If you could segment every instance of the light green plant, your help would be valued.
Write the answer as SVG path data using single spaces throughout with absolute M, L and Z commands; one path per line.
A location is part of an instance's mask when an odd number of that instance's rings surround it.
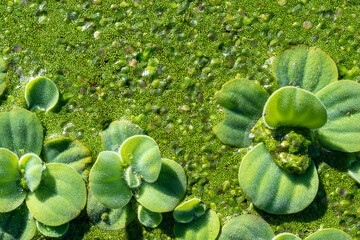
M 39 110 L 48 111 L 54 108 L 58 102 L 59 98 L 59 92 L 56 85 L 49 79 L 44 77 L 37 77 L 28 82 L 25 89 L 25 99 L 27 103 L 28 108 L 32 111 Z

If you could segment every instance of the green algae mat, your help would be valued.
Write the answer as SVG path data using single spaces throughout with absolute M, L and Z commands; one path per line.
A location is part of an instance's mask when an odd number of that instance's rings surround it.
M 66 239 L 267 239 L 360 239 L 360 84 L 360 1 L 290 0 L 259 1 L 133 0 L 116 1 L 104 0 L 7 0 L 0 3 L 0 239 L 50 239 L 57 236 Z

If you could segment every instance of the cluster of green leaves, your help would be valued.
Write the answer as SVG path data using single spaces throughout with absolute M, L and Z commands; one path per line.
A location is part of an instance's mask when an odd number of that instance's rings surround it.
M 88 178 L 85 169 L 86 164 L 91 163 L 91 156 L 89 150 L 79 142 L 66 138 L 62 138 L 51 141 L 43 145 L 43 130 L 40 120 L 32 113 L 23 109 L 15 109 L 9 112 L 0 113 L 0 197 L 0 235 L 2 239 L 31 239 L 34 235 L 37 227 L 40 232 L 47 236 L 58 237 L 62 235 L 67 231 L 70 221 L 79 215 L 86 203 L 86 188 L 84 179 Z
M 102 229 L 109 230 L 114 230 L 121 229 L 134 219 L 134 215 L 131 205 L 131 200 L 133 196 L 139 204 L 138 211 L 138 220 L 144 225 L 148 227 L 156 227 L 161 223 L 162 219 L 161 213 L 171 211 L 178 205 L 185 195 L 186 187 L 186 176 L 184 171 L 181 166 L 174 161 L 167 159 L 161 157 L 159 148 L 155 141 L 148 136 L 143 135 L 142 129 L 129 121 L 121 120 L 112 122 L 103 132 L 103 145 L 104 151 L 100 153 L 95 163 L 91 169 L 89 179 L 89 196 L 87 210 L 89 216 L 96 226 Z
M 292 130 L 306 129 L 314 146 L 318 144 L 329 149 L 353 154 L 360 151 L 360 83 L 348 80 L 338 80 L 337 67 L 331 57 L 317 47 L 309 47 L 302 44 L 281 53 L 273 59 L 272 72 L 280 88 L 271 94 L 252 81 L 243 79 L 232 80 L 225 84 L 215 96 L 224 108 L 224 120 L 213 128 L 214 132 L 223 143 L 237 147 L 247 147 L 252 143 L 255 123 L 260 120 L 266 124 L 264 136 L 271 136 L 274 140 L 282 127 L 288 128 Z M 300 174 L 290 172 L 283 166 L 274 161 L 273 150 L 280 151 L 285 151 L 281 160 L 290 162 L 296 158 L 300 159 L 298 155 L 286 151 L 282 145 L 284 139 L 271 142 L 275 145 L 273 149 L 268 149 L 269 143 L 265 141 L 259 143 L 248 152 L 242 160 L 239 170 L 239 179 L 240 185 L 247 196 L 257 207 L 267 212 L 275 214 L 288 214 L 298 212 L 307 207 L 314 199 L 318 190 L 319 182 L 316 168 L 313 162 L 309 163 L 307 169 Z M 355 160 L 350 172 L 355 179 L 359 179 L 360 167 Z M 290 145 L 307 145 L 300 143 L 304 137 L 300 135 L 300 139 L 294 139 Z M 293 163 L 303 164 L 300 160 Z

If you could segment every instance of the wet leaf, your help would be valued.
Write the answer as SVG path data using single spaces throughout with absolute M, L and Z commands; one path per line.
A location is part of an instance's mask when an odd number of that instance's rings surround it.
M 25 93 L 25 99 L 27 103 L 28 107 L 31 111 L 39 110 L 48 111 L 54 108 L 58 102 L 59 96 L 59 92 L 56 85 L 49 79 L 44 77 L 40 77 L 30 80 L 26 86 Z
M 349 235 L 342 231 L 338 229 L 333 229 L 329 228 L 331 229 L 327 229 L 319 230 L 319 231 L 312 234 L 308 237 L 303 240 L 352 240 L 352 239 Z
M 36 225 L 39 231 L 44 235 L 48 237 L 60 237 L 65 234 L 68 230 L 69 226 L 69 223 L 66 223 L 62 225 L 56 226 L 49 226 L 45 225 L 38 221 L 36 221 Z
M 240 185 L 244 192 L 255 206 L 269 213 L 276 214 L 287 214 L 299 212 L 306 208 L 314 199 L 318 191 L 319 181 L 316 169 L 313 161 L 305 173 L 301 175 L 297 174 L 289 173 L 284 170 L 277 165 L 263 143 L 260 143 L 244 156 L 239 169 L 239 179 Z
M 324 126 L 317 130 L 318 139 L 322 145 L 331 149 L 346 152 L 356 152 L 360 151 L 360 100 L 360 84 L 356 82 L 347 80 L 341 80 L 330 85 L 320 91 L 317 95 L 326 107 L 328 116 L 328 121 Z
M 249 136 L 251 128 L 252 128 L 261 116 L 262 110 L 269 95 L 263 88 L 250 80 L 240 79 L 235 79 L 224 84 L 222 88 L 215 96 L 220 104 L 224 109 L 224 120 L 217 125 L 213 127 L 213 130 L 222 143 L 236 147 L 247 147 L 251 142 Z
M 147 227 L 156 228 L 161 222 L 163 218 L 162 219 L 162 214 L 160 213 L 153 212 L 145 208 L 141 205 L 139 205 L 138 210 L 138 219 L 140 223 Z
M 101 203 L 108 208 L 113 209 L 122 208 L 126 206 L 129 202 L 132 197 L 132 193 L 126 182 L 124 178 L 124 170 L 122 164 L 121 158 L 117 153 L 110 151 L 104 151 L 99 154 L 97 159 L 90 172 L 89 181 L 90 188 L 97 200 Z
M 268 100 L 265 105 L 263 113 L 264 121 L 269 128 L 276 128 L 281 126 L 294 127 L 303 127 L 311 129 L 319 128 L 325 124 L 327 120 L 327 113 L 325 107 L 317 97 L 311 93 L 302 89 L 293 87 L 284 87 L 273 93 Z
M 180 203 L 183 198 L 185 194 L 186 188 L 186 176 L 184 171 L 181 166 L 174 161 L 166 159 L 162 159 L 162 165 L 160 173 L 157 181 L 153 183 L 149 183 L 145 182 L 141 184 L 137 194 L 135 196 L 138 202 L 146 208 L 154 212 L 167 212 L 171 211 Z
M 35 219 L 46 225 L 53 226 L 58 226 L 66 223 L 77 217 L 85 206 L 86 200 L 86 189 L 85 184 L 78 172 L 71 167 L 60 163 L 52 163 L 46 164 L 46 168 L 43 172 L 44 177 L 36 191 L 32 192 L 29 192 L 26 198 L 26 203 L 31 213 Z
M 22 156 L 20 160 L 19 165 L 20 170 L 24 172 L 24 179 L 26 180 L 26 184 L 30 191 L 32 192 L 36 190 L 40 183 L 41 182 L 42 170 L 43 165 L 41 160 L 37 155 L 29 153 Z
M 273 62 L 272 69 L 273 73 L 281 87 L 290 86 L 296 86 L 314 93 L 316 93 L 326 86 L 333 82 L 337 81 L 338 77 L 338 73 L 336 65 L 332 58 L 322 50 L 316 47 L 310 47 L 303 45 L 299 45 L 287 50 L 276 56 Z

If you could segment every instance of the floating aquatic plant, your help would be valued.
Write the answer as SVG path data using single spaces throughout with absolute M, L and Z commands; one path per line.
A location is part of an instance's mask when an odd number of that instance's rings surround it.
M 43 140 L 43 128 L 37 117 L 32 113 L 23 109 L 16 109 L 9 112 L 0 113 L 0 132 L 1 136 L 0 143 L 0 231 L 5 239 L 31 239 L 35 233 L 37 225 L 40 232 L 48 236 L 60 236 L 66 232 L 70 221 L 79 215 L 86 202 L 86 190 L 85 183 L 80 174 L 84 174 L 83 169 L 69 166 L 81 166 L 91 162 L 90 152 L 79 142 L 68 139 L 62 139 L 56 140 L 57 144 L 50 143 L 42 150 Z M 79 158 L 77 152 L 68 151 L 69 146 L 78 146 L 78 151 L 85 153 L 86 157 Z M 42 151 L 46 161 L 45 163 L 39 156 Z
M 48 111 L 54 108 L 58 102 L 59 98 L 59 92 L 56 85 L 49 79 L 44 77 L 37 77 L 28 82 L 25 89 L 25 99 L 27 103 L 28 108 L 32 111 L 39 110 Z
M 184 196 L 186 188 L 186 177 L 184 171 L 181 166 L 174 161 L 167 159 L 161 157 L 159 148 L 155 141 L 148 136 L 143 135 L 142 130 L 130 121 L 113 121 L 103 132 L 103 146 L 105 151 L 101 152 L 98 157 L 90 172 L 89 181 L 90 190 L 87 211 L 90 218 L 98 227 L 108 230 L 113 230 L 122 228 L 131 221 L 134 217 L 130 210 L 132 207 L 129 205 L 133 196 L 140 205 L 138 209 L 138 219 L 144 225 L 150 227 L 155 227 L 161 222 L 162 218 L 161 213 L 171 211 L 177 206 Z
M 192 239 L 203 240 L 215 240 L 219 234 L 220 228 L 220 222 L 218 217 L 216 213 L 212 210 L 206 210 L 205 204 L 201 203 L 200 199 L 194 198 L 181 204 L 174 209 L 173 216 L 176 221 L 174 227 L 174 232 L 176 239 L 181 240 L 188 240 Z
M 224 109 L 224 120 L 213 128 L 218 138 L 225 144 L 237 147 L 246 147 L 253 143 L 257 145 L 251 149 L 243 159 L 239 171 L 239 182 L 246 195 L 257 207 L 267 212 L 277 214 L 287 214 L 301 211 L 311 203 L 317 194 L 319 182 L 315 166 L 311 159 L 311 153 L 309 149 L 314 149 L 319 145 L 333 150 L 351 153 L 360 151 L 360 84 L 353 81 L 345 80 L 338 81 L 338 73 L 334 61 L 324 52 L 318 48 L 300 45 L 280 53 L 273 61 L 272 71 L 280 88 L 271 94 L 252 81 L 243 79 L 232 80 L 225 84 L 215 96 Z
M 7 68 L 6 62 L 0 57 L 0 97 L 3 94 L 6 89 L 6 88 L 8 84 L 6 80 Z

